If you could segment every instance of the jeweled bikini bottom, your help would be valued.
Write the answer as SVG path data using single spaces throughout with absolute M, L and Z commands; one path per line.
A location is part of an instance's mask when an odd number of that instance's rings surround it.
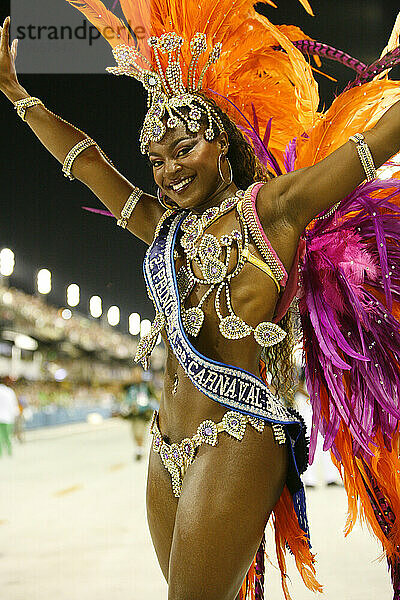
M 188 467 L 194 462 L 197 450 L 204 443 L 215 447 L 218 443 L 218 434 L 224 432 L 240 441 L 244 438 L 247 423 L 259 432 L 263 432 L 265 425 L 265 420 L 245 415 L 235 411 L 227 411 L 219 423 L 210 420 L 204 420 L 200 424 L 195 435 L 191 438 L 185 438 L 179 443 L 169 444 L 165 442 L 159 428 L 157 411 L 155 411 L 150 426 L 150 432 L 153 436 L 152 448 L 154 452 L 158 453 L 164 466 L 171 476 L 173 492 L 175 497 L 180 497 L 183 479 Z M 283 444 L 287 441 L 283 427 L 278 424 L 271 423 L 276 443 Z

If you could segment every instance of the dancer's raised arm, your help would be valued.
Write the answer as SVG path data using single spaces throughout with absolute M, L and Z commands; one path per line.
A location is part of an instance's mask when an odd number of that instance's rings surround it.
M 328 209 L 341 200 L 366 179 L 366 172 L 358 155 L 357 140 L 346 143 L 324 159 L 312 166 L 297 170 L 276 180 L 274 191 L 276 196 L 280 198 L 281 211 L 285 212 L 286 218 L 297 226 L 300 231 L 321 212 Z M 373 128 L 362 134 L 369 149 L 373 160 L 372 173 L 373 167 L 377 169 L 400 150 L 400 101 L 398 101 L 387 110 Z M 360 137 L 361 143 L 364 147 L 360 154 L 366 153 L 365 146 Z M 368 159 L 364 159 L 364 164 L 368 163 Z
M 135 186 L 114 168 L 96 145 L 91 145 L 79 154 L 72 163 L 71 172 L 72 176 L 80 181 L 90 188 L 93 192 L 114 215 L 119 219 L 123 207 Z M 80 142 L 89 137 L 84 132 L 65 121 L 50 111 L 41 104 L 37 104 L 26 109 L 25 120 L 34 133 L 51 154 L 62 164 L 71 150 Z M 29 93 L 20 85 L 15 68 L 15 63 L 17 52 L 17 39 L 9 45 L 9 32 L 10 20 L 8 16 L 0 29 L 1 33 L 0 48 L 0 89 L 12 103 L 30 97 Z M 147 243 L 151 242 L 156 225 L 163 211 L 157 200 L 154 196 L 144 194 L 140 199 L 127 224 L 127 229 Z

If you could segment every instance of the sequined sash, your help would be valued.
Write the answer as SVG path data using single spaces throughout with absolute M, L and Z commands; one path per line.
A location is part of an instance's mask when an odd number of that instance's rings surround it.
M 229 408 L 276 423 L 297 425 L 301 426 L 301 422 L 296 413 L 290 409 L 286 408 L 281 400 L 271 392 L 263 381 L 254 375 L 240 368 L 217 362 L 202 355 L 189 341 L 182 325 L 179 299 L 173 255 L 173 251 L 180 224 L 187 213 L 172 214 L 165 219 L 154 242 L 147 251 L 144 263 L 144 275 L 157 312 L 165 315 L 167 336 L 174 353 L 185 372 L 196 388 L 210 398 Z

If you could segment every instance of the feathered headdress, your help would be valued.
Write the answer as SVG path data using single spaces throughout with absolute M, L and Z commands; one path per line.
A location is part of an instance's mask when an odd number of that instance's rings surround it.
M 132 76 L 140 80 L 149 94 L 149 109 L 141 137 L 141 148 L 144 152 L 149 139 L 159 140 L 166 131 L 161 119 L 167 112 L 167 128 L 183 121 L 194 131 L 199 127 L 199 112 L 206 112 L 208 136 L 212 140 L 214 122 L 217 133 L 222 125 L 208 107 L 196 100 L 195 92 L 201 90 L 207 94 L 225 98 L 223 107 L 234 122 L 244 124 L 246 119 L 252 119 L 252 109 L 247 99 L 251 98 L 258 115 L 260 129 L 265 131 L 272 116 L 274 125 L 269 142 L 270 149 L 279 158 L 289 140 L 313 126 L 317 116 L 318 98 L 317 85 L 312 75 L 312 70 L 304 55 L 290 42 L 308 39 L 298 27 L 283 26 L 278 27 L 254 10 L 253 0 L 222 0 L 218 2 L 191 0 L 176 2 L 161 0 L 121 0 L 120 4 L 129 27 L 108 10 L 100 0 L 66 0 L 82 12 L 112 46 L 118 66 L 106 68 L 111 73 Z M 302 0 L 303 6 L 312 14 L 308 0 Z M 131 29 L 141 34 L 135 37 Z

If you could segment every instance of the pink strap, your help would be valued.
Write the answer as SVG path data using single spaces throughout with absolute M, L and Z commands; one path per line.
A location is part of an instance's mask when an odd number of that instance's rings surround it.
M 286 313 L 294 298 L 297 292 L 299 284 L 299 274 L 298 269 L 299 261 L 304 257 L 306 243 L 304 239 L 300 238 L 296 254 L 291 267 L 288 279 L 287 284 L 282 295 L 278 301 L 275 310 L 275 315 L 271 322 L 275 323 L 279 322 Z
M 252 189 L 251 194 L 251 198 L 254 215 L 257 225 L 262 236 L 265 242 L 269 248 L 275 259 L 278 264 L 285 274 L 282 278 L 280 282 L 282 286 L 285 286 L 288 279 L 288 274 L 283 264 L 276 253 L 272 246 L 263 229 L 257 213 L 256 204 L 256 199 L 259 189 L 265 184 L 262 182 L 255 185 Z

